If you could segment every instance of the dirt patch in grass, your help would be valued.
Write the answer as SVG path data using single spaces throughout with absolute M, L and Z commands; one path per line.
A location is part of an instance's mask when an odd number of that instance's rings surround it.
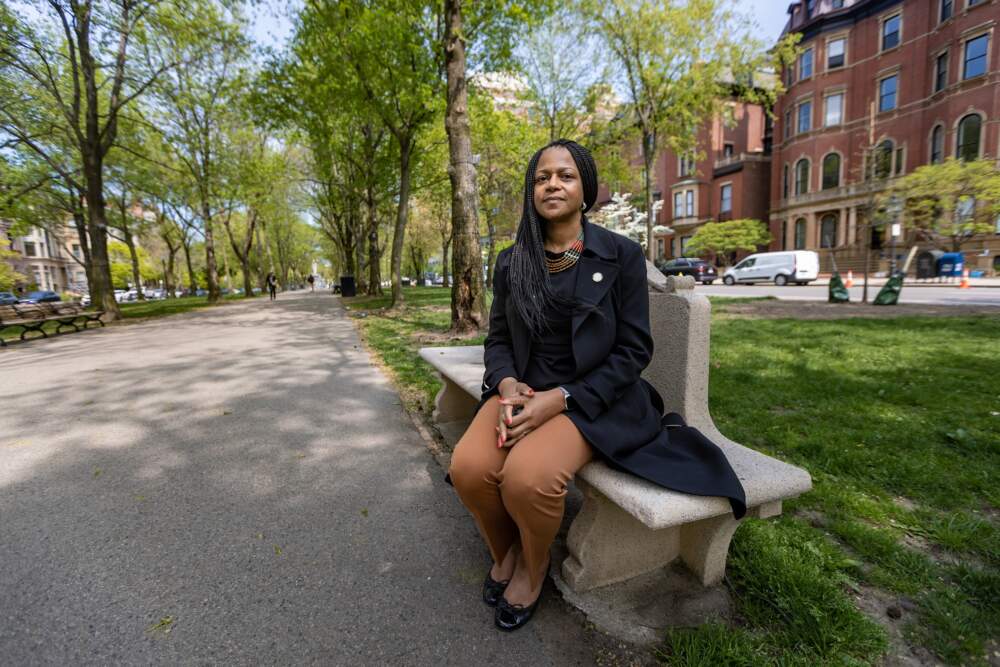
M 966 316 L 985 315 L 1000 316 L 1000 307 L 990 306 L 964 305 L 898 304 L 894 306 L 874 306 L 870 304 L 854 303 L 845 303 L 841 304 L 813 301 L 756 300 L 738 303 L 720 304 L 716 309 L 727 317 L 746 318 L 779 319 L 783 318 L 816 320 L 862 318 L 887 318 L 911 316 Z

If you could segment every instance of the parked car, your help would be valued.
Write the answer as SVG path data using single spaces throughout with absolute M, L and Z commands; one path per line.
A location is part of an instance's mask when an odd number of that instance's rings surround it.
M 773 282 L 780 287 L 789 283 L 804 285 L 818 278 L 819 258 L 815 251 L 787 251 L 783 252 L 758 253 L 749 256 L 725 271 L 723 279 L 728 286 L 736 283 Z
M 13 293 L 9 292 L 0 292 L 0 305 L 10 305 L 18 303 L 18 299 Z
M 19 299 L 19 303 L 33 303 L 54 302 L 58 302 L 62 300 L 60 295 L 53 291 L 44 290 L 30 292 L 27 296 Z
M 696 281 L 710 285 L 719 277 L 714 266 L 710 263 L 702 259 L 696 258 L 676 258 L 661 264 L 660 269 L 663 274 L 667 276 L 674 275 L 689 275 L 694 277 Z

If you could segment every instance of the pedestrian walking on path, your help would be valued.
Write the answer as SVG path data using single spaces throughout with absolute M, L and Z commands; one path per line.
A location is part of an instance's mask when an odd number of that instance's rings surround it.
M 550 559 L 549 550 L 562 520 L 567 484 L 579 469 L 595 457 L 668 488 L 729 498 L 737 519 L 746 514 L 743 489 L 720 449 L 695 430 L 682 425 L 669 431 L 662 426 L 663 398 L 639 375 L 652 358 L 653 342 L 650 331 L 645 258 L 641 245 L 589 222 L 583 214 L 596 203 L 598 170 L 589 152 L 577 143 L 559 139 L 536 153 L 527 167 L 523 210 L 514 245 L 500 253 L 496 261 L 493 301 L 485 350 L 483 392 L 473 420 L 454 450 L 448 478 L 473 516 L 494 560 L 482 587 L 483 600 L 493 608 L 496 627 L 513 631 L 528 622 L 537 607 Z
M 276 297 L 277 282 L 275 273 L 271 270 L 267 275 L 266 279 L 266 283 L 269 295 L 269 300 L 274 301 Z
M 309 274 L 307 278 L 307 282 L 309 283 L 310 287 L 310 291 L 313 292 L 315 291 L 315 277 L 311 274 Z

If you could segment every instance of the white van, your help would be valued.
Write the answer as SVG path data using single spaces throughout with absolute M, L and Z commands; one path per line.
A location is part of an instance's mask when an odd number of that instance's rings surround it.
M 737 283 L 772 282 L 780 286 L 790 283 L 804 285 L 818 278 L 819 258 L 815 251 L 794 251 L 759 253 L 748 256 L 733 267 L 726 270 L 723 276 L 724 284 L 731 285 Z

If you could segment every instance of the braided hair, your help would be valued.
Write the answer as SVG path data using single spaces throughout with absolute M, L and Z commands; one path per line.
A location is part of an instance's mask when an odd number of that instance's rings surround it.
M 538 336 L 545 330 L 552 330 L 545 312 L 553 308 L 569 314 L 578 310 L 597 311 L 596 307 L 581 302 L 574 298 L 567 298 L 555 292 L 551 284 L 544 253 L 545 227 L 548 222 L 537 213 L 534 201 L 534 182 L 536 169 L 541 156 L 545 150 L 556 147 L 565 148 L 571 155 L 580 174 L 584 195 L 583 212 L 589 211 L 596 201 L 598 181 L 596 163 L 588 150 L 576 142 L 559 138 L 538 150 L 529 161 L 526 173 L 522 214 L 511 253 L 508 271 L 509 290 L 518 313 L 533 336 Z

